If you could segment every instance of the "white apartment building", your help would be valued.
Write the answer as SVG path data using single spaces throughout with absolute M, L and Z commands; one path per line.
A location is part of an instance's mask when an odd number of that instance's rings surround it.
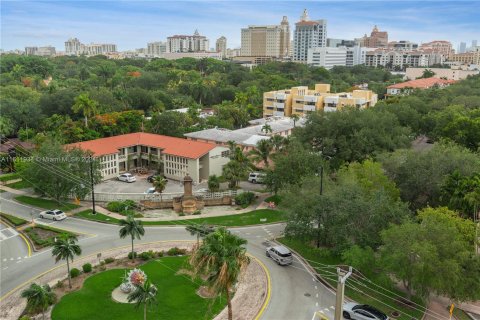
M 326 47 L 327 31 L 327 24 L 326 20 L 318 20 L 312 21 L 309 19 L 307 10 L 305 9 L 301 17 L 300 21 L 295 24 L 294 41 L 293 57 L 293 61 L 307 63 L 308 57 L 308 49 L 312 48 L 321 47 Z
M 403 69 L 405 66 L 412 67 L 427 67 L 434 64 L 442 64 L 445 60 L 445 56 L 442 54 L 432 50 L 412 51 L 400 51 L 380 49 L 374 49 L 376 50 L 366 52 L 366 65 L 375 67 L 382 66 L 389 68 L 399 67 Z
M 46 56 L 54 56 L 56 55 L 56 51 L 55 47 L 51 46 L 39 47 L 34 46 L 36 47 L 25 47 L 25 54 L 27 55 Z
M 313 66 L 319 67 L 323 67 L 327 69 L 331 69 L 335 66 L 346 66 L 347 56 L 347 49 L 344 47 L 336 48 L 338 47 L 317 47 L 308 49 L 307 64 Z
M 184 58 L 191 58 L 198 59 L 209 58 L 218 60 L 222 60 L 222 53 L 220 52 L 182 52 L 172 53 L 166 52 L 168 53 L 164 53 L 159 57 L 169 60 L 174 60 Z
M 289 55 L 290 45 L 290 32 L 288 20 L 286 16 L 284 16 L 280 25 L 265 25 L 263 26 L 251 25 L 246 28 L 241 28 L 241 56 L 251 57 L 252 56 L 264 57 L 283 58 Z
M 352 67 L 356 65 L 365 64 L 366 60 L 366 54 L 368 50 L 368 48 L 357 46 L 353 46 L 355 47 L 347 48 L 346 67 Z
M 196 29 L 193 35 L 175 35 L 167 38 L 167 53 L 188 52 L 200 52 L 209 50 L 209 40 L 205 36 L 201 36 Z
M 152 56 L 159 56 L 166 52 L 167 50 L 167 44 L 166 42 L 158 41 L 159 42 L 155 42 L 147 43 L 147 55 Z
M 94 44 L 92 43 L 87 45 L 83 44 L 76 38 L 71 38 L 65 42 L 65 55 L 83 55 L 92 56 L 118 52 L 116 44 L 110 44 L 106 43 L 100 44 Z

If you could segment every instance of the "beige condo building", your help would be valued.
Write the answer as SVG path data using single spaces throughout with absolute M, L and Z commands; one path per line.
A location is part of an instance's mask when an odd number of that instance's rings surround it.
M 374 106 L 377 102 L 378 96 L 370 90 L 353 90 L 352 92 L 330 93 L 330 84 L 316 84 L 314 89 L 310 90 L 307 86 L 299 86 L 288 89 L 275 91 L 265 92 L 263 98 L 263 117 L 280 116 L 291 116 L 293 115 L 304 116 L 309 113 L 322 110 L 325 111 L 335 111 L 347 106 L 353 106 L 357 108 L 362 109 Z

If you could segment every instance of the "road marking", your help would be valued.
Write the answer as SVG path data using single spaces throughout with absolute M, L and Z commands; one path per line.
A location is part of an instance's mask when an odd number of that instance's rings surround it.
M 21 258 L 22 257 L 18 257 L 17 260 L 20 260 Z
M 32 250 L 29 242 L 23 234 L 19 233 L 19 234 L 23 240 L 24 240 L 27 245 L 28 251 L 28 256 L 30 257 L 32 253 Z
M 14 260 L 13 256 L 11 259 L 10 257 L 10 261 L 13 261 Z
M 319 297 L 317 292 L 316 297 L 317 299 Z
M 25 256 L 24 259 L 27 259 L 28 257 L 29 256 Z
M 8 260 L 6 259 L 5 257 L 3 260 L 4 262 Z
M 318 290 L 318 288 L 319 287 L 315 286 L 315 289 Z
M 255 320 L 261 319 L 260 318 L 265 310 L 265 309 L 269 303 L 271 296 L 271 279 L 270 274 L 267 268 L 264 263 L 254 256 L 249 254 L 249 256 L 250 256 L 256 260 L 264 270 L 267 276 L 267 296 L 262 307 L 255 318 Z
M 15 263 L 21 263 L 23 261 L 18 261 Z
M 3 241 L 14 237 L 18 235 L 18 233 L 15 229 L 11 228 L 5 228 L 0 231 L 0 241 Z
M 316 302 L 316 307 L 318 307 L 318 302 Z

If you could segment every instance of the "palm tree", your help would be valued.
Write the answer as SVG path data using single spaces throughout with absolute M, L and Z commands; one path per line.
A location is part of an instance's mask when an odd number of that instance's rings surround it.
M 156 297 L 158 290 L 156 286 L 152 284 L 148 279 L 143 285 L 136 285 L 134 291 L 127 296 L 128 302 L 135 302 L 137 308 L 143 304 L 144 306 L 144 320 L 148 319 L 147 318 L 147 306 L 156 303 Z
M 246 254 L 246 240 L 230 233 L 227 229 L 222 227 L 218 229 L 214 232 L 206 236 L 201 246 L 195 249 L 190 258 L 190 263 L 193 268 L 193 276 L 196 277 L 204 275 L 208 275 L 207 283 L 214 292 L 218 294 L 225 293 L 228 307 L 228 319 L 233 320 L 233 314 L 231 300 L 231 290 L 237 281 L 240 274 L 248 265 L 249 259 Z
M 273 135 L 270 140 L 270 142 L 272 145 L 273 149 L 277 152 L 281 150 L 284 147 L 285 143 L 285 139 L 283 136 L 279 135 Z
M 129 214 L 126 219 L 122 219 L 119 221 L 119 225 L 123 227 L 119 230 L 119 232 L 120 238 L 124 238 L 128 236 L 132 236 L 131 237 L 132 252 L 131 259 L 134 259 L 134 239 L 136 238 L 140 240 L 141 238 L 145 233 L 145 231 L 141 221 L 139 220 L 135 220 L 133 216 L 134 215 Z
M 196 236 L 197 238 L 197 246 L 199 246 L 199 241 L 201 236 L 202 238 L 209 234 L 212 230 L 211 227 L 210 227 L 203 222 L 204 223 L 198 224 L 193 224 L 189 225 L 186 227 L 186 231 L 189 231 L 192 236 Z
M 293 121 L 294 125 L 294 127 L 296 127 L 296 123 L 300 118 L 298 114 L 293 114 L 291 117 Z
M 271 142 L 267 139 L 264 139 L 257 142 L 257 147 L 249 152 L 249 154 L 251 158 L 254 162 L 259 163 L 263 161 L 267 169 L 269 165 L 268 161 L 273 147 Z
M 53 304 L 55 300 L 56 296 L 54 292 L 53 292 L 48 284 L 41 286 L 35 283 L 32 283 L 29 288 L 22 291 L 21 296 L 22 297 L 27 299 L 27 308 L 31 311 L 35 312 L 40 309 L 42 313 L 42 319 L 45 319 L 45 312 L 49 305 Z
M 218 177 L 215 175 L 210 175 L 208 181 L 208 187 L 209 191 L 214 192 L 218 192 L 220 188 L 220 183 Z
M 165 189 L 168 182 L 169 181 L 162 176 L 160 175 L 155 177 L 152 183 L 155 188 L 155 191 L 160 193 L 161 195 Z
M 272 127 L 268 124 L 266 123 L 262 126 L 261 131 L 261 132 L 266 134 L 267 135 L 269 134 L 267 133 L 271 133 L 273 132 Z
M 67 264 L 68 279 L 69 283 L 69 288 L 72 289 L 71 282 L 71 278 L 69 262 L 71 260 L 73 263 L 74 256 L 79 256 L 82 251 L 80 247 L 76 242 L 78 241 L 75 236 L 67 235 L 62 235 L 61 237 L 57 238 L 53 245 L 52 254 L 55 258 L 56 263 L 61 260 L 66 260 Z
M 88 118 L 94 116 L 97 112 L 97 106 L 98 108 L 97 102 L 89 98 L 88 94 L 81 94 L 75 98 L 75 102 L 72 108 L 72 110 L 76 113 L 82 113 L 85 119 L 85 127 L 88 127 Z

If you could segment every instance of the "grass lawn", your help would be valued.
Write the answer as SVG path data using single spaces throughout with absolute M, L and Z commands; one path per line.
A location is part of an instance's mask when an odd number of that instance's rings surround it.
M 456 319 L 461 320 L 471 320 L 471 318 L 462 310 L 455 307 L 453 313 L 453 315 Z M 446 308 L 449 310 L 449 307 Z
M 215 225 L 228 226 L 241 226 L 261 224 L 284 221 L 285 219 L 285 215 L 282 211 L 267 209 L 260 209 L 245 213 L 227 216 L 223 216 L 202 218 L 197 218 L 186 220 L 155 221 L 144 221 L 143 225 L 170 225 L 199 224 L 203 223 Z M 91 210 L 87 210 L 74 215 L 78 217 L 97 221 L 114 223 L 118 223 L 118 220 L 99 213 L 92 215 Z M 260 221 L 260 219 L 266 219 L 266 221 Z
M 8 174 L 4 174 L 0 175 L 0 181 L 6 181 L 15 179 L 19 178 L 19 177 L 18 173 L 6 173 Z
M 46 209 L 59 209 L 63 211 L 67 211 L 75 209 L 81 207 L 77 205 L 70 203 L 66 203 L 64 202 L 60 203 L 54 200 L 50 200 L 46 199 L 32 197 L 26 196 L 16 196 L 15 200 L 22 203 L 38 207 Z
M 15 189 L 23 189 L 32 187 L 31 183 L 25 180 L 22 180 L 20 181 L 8 184 L 5 186 Z
M 366 286 L 362 285 L 366 281 L 360 281 L 357 277 L 351 279 L 352 281 L 347 280 L 347 285 L 345 288 L 345 295 L 354 300 L 362 304 L 366 304 L 371 305 L 384 312 L 390 317 L 391 313 L 397 309 L 402 311 L 402 315 L 396 319 L 402 320 L 421 319 L 423 315 L 422 311 L 408 307 L 396 300 L 393 294 L 371 284 Z M 334 265 L 343 264 L 340 257 L 334 255 L 328 250 L 308 247 L 300 241 L 284 238 L 276 239 L 302 255 L 305 259 L 329 265 Z M 335 288 L 337 283 L 336 268 L 315 268 L 319 274 Z M 388 290 L 406 298 L 406 294 L 394 288 L 388 288 Z M 422 306 L 426 306 L 419 298 L 412 298 L 413 301 Z M 384 287 L 385 285 L 379 281 L 381 274 L 378 279 L 370 278 L 373 283 L 377 283 Z M 312 267 L 318 267 L 315 263 L 309 262 Z M 396 309 L 394 309 L 388 306 L 392 306 Z M 417 305 L 416 308 L 421 309 Z
M 54 228 L 47 226 L 37 224 L 33 227 L 29 227 L 24 230 L 28 237 L 33 241 L 36 246 L 41 247 L 47 247 L 53 245 L 55 238 L 63 234 L 72 235 L 76 235 L 72 233 L 61 229 Z
M 202 283 L 199 279 L 192 283 L 190 276 L 182 275 L 176 275 L 177 271 L 187 264 L 187 257 L 163 257 L 139 267 L 147 274 L 148 279 L 158 287 L 157 304 L 150 308 L 147 315 L 147 319 L 175 320 L 180 319 L 184 320 L 211 319 L 225 307 L 226 303 L 225 299 L 204 299 L 197 295 L 196 291 Z M 113 269 L 91 276 L 85 282 L 81 290 L 65 295 L 53 309 L 52 320 L 82 320 L 86 319 L 105 320 L 115 319 L 120 320 L 143 319 L 143 306 L 137 309 L 133 304 L 116 303 L 111 297 L 112 290 L 119 286 L 124 273 L 124 269 Z
M 20 226 L 28 222 L 29 221 L 23 220 L 25 219 L 18 218 L 14 216 L 3 213 L 0 212 L 0 218 L 8 221 L 11 223 L 15 226 Z

